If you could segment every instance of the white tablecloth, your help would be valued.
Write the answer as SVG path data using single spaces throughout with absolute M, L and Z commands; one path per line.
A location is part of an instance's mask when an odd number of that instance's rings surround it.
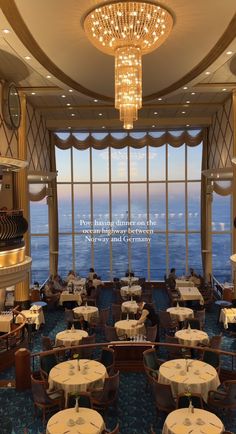
M 194 285 L 195 284 L 191 281 L 182 279 L 176 279 L 176 287 L 193 287 Z
M 204 304 L 204 300 L 202 295 L 198 289 L 199 288 L 193 287 L 189 287 L 189 286 L 187 287 L 178 287 L 178 290 L 180 294 L 180 299 L 183 301 L 192 301 L 197 300 L 201 303 L 199 304 Z
M 236 323 L 236 308 L 223 308 L 225 309 L 221 309 L 220 318 L 220 322 L 223 322 L 225 330 L 226 329 L 228 329 L 228 324 L 231 323 Z
M 10 314 L 6 314 L 0 315 L 0 332 L 5 333 L 9 333 L 11 330 L 11 324 L 13 321 L 13 315 L 11 312 Z
M 206 344 L 208 344 L 209 340 L 208 334 L 200 330 L 194 329 L 181 329 L 183 330 L 179 330 L 175 333 L 175 337 L 178 338 L 180 344 L 187 345 L 191 345 L 196 346 L 201 343 Z
M 79 292 L 72 294 L 74 293 L 69 293 L 69 291 L 63 291 L 60 296 L 59 304 L 61 305 L 66 301 L 76 301 L 78 304 L 79 306 L 82 302 L 81 293 Z
M 67 399 L 68 393 L 76 393 L 82 391 L 87 391 L 88 387 L 90 389 L 103 388 L 103 383 L 107 374 L 106 369 L 104 365 L 96 361 L 92 360 L 81 359 L 79 362 L 76 360 L 71 360 L 58 364 L 52 368 L 49 374 L 49 388 L 63 389 L 65 393 L 65 399 L 67 403 Z M 80 367 L 80 370 L 78 370 L 78 363 Z
M 68 346 L 75 345 L 79 345 L 83 337 L 87 337 L 88 335 L 87 331 L 76 329 L 72 330 L 65 330 L 61 332 L 57 333 L 56 338 L 56 345 L 61 345 Z
M 122 297 L 133 296 L 141 296 L 142 290 L 141 286 L 139 285 L 134 285 L 129 288 L 129 286 L 125 286 L 120 289 L 120 293 Z
M 224 431 L 224 427 L 220 419 L 214 414 L 208 411 L 196 408 L 194 409 L 194 413 L 190 412 L 190 408 L 182 408 L 174 411 L 169 414 L 166 419 L 163 427 L 162 434 L 200 434 L 220 434 Z
M 45 323 L 44 315 L 42 309 L 41 309 L 36 312 L 35 314 L 33 311 L 29 310 L 22 310 L 21 313 L 28 319 L 30 323 L 35 324 L 37 330 L 38 328 L 39 330 L 40 325 L 44 323 Z M 18 314 L 16 318 L 16 323 L 21 323 L 23 322 L 23 318 L 22 315 Z
M 159 372 L 158 381 L 163 384 L 170 384 L 171 386 L 173 395 L 176 396 L 180 393 L 185 393 L 188 387 L 191 393 L 200 393 L 205 402 L 207 402 L 208 394 L 208 390 L 216 390 L 220 383 L 219 378 L 217 372 L 214 367 L 204 362 L 197 360 L 187 359 L 189 360 L 181 359 L 174 359 L 176 360 L 171 360 L 164 363 L 160 365 Z M 188 371 L 186 370 L 188 365 Z
M 123 282 L 128 284 L 130 281 L 131 283 L 132 284 L 139 281 L 139 277 L 122 277 L 120 280 Z
M 122 312 L 134 313 L 136 314 L 138 309 L 138 305 L 137 305 L 136 301 L 132 300 L 134 301 L 126 301 L 122 303 L 121 308 Z
M 92 409 L 81 407 L 79 407 L 79 412 L 76 412 L 75 408 L 66 409 L 56 413 L 49 420 L 47 424 L 46 434 L 64 434 L 62 433 L 75 434 L 79 433 L 82 434 L 101 434 L 104 429 L 105 429 L 105 425 L 102 416 L 96 411 Z M 75 425 L 71 426 L 72 422 L 73 421 Z
M 137 322 L 136 320 L 122 320 L 115 323 L 115 328 L 118 336 L 123 336 L 125 335 L 130 338 L 139 335 L 145 335 L 146 332 L 145 327 L 143 324 L 133 327 L 131 326 L 138 323 Z
M 195 317 L 192 309 L 184 307 L 171 307 L 167 309 L 167 312 L 169 312 L 172 318 L 182 322 L 186 319 Z
M 73 309 L 75 316 L 76 317 L 77 317 L 82 314 L 84 318 L 86 321 L 90 322 L 91 318 L 94 317 L 98 317 L 98 308 L 94 306 L 81 306 Z

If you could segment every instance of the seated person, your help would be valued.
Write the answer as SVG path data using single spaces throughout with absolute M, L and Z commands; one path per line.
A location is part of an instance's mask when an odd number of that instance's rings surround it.
M 134 272 L 127 270 L 125 274 L 125 277 L 134 277 Z
M 60 296 L 61 295 L 57 292 L 59 291 L 55 291 L 53 282 L 49 281 L 45 286 L 44 290 L 44 294 L 46 299 L 48 298 L 56 300 L 59 300 Z
M 65 280 L 67 283 L 76 279 L 77 277 L 75 271 L 71 270 L 70 270 Z
M 176 280 L 177 279 L 176 270 L 175 268 L 171 268 L 170 272 L 168 276 L 169 279 L 173 279 Z
M 96 289 L 97 287 L 98 286 L 104 286 L 104 282 L 102 280 L 101 282 L 100 276 L 99 278 L 95 272 L 94 276 L 93 281 L 92 279 L 93 285 Z
M 93 280 L 88 280 L 88 282 L 86 284 L 86 293 L 88 297 L 90 297 L 93 291 L 94 292 L 95 290 L 95 286 L 93 284 Z
M 193 282 L 195 286 L 200 285 L 201 281 L 200 276 L 196 274 L 193 268 L 190 268 L 190 276 L 188 276 L 189 281 Z
M 57 273 L 56 275 L 54 275 L 53 279 L 54 291 L 62 292 L 64 288 L 63 282 L 61 278 Z
M 82 314 L 78 316 L 78 322 L 76 322 L 76 328 L 81 330 L 85 330 L 85 331 L 89 332 L 89 325 L 88 321 L 85 320 L 83 315 Z
M 89 273 L 87 277 L 88 280 L 92 280 L 94 277 L 95 272 L 94 268 L 90 268 L 89 271 Z

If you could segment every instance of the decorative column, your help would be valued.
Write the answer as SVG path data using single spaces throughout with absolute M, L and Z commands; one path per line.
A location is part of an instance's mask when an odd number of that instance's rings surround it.
M 233 111 L 233 155 L 235 158 L 236 154 L 236 90 L 234 90 L 232 95 L 233 101 L 232 107 Z M 232 188 L 233 192 L 232 197 L 232 202 L 233 216 L 234 222 L 235 224 L 236 212 L 236 166 L 234 163 L 233 165 L 233 175 Z M 232 245 L 232 250 L 235 255 L 236 252 L 236 225 L 234 224 L 233 224 Z M 234 267 L 233 270 L 234 295 L 234 298 L 236 298 L 236 267 Z
M 49 260 L 50 274 L 57 274 L 58 266 L 58 250 L 59 246 L 58 239 L 58 214 L 57 191 L 57 187 L 56 178 L 51 181 L 49 191 L 47 202 L 48 204 L 49 231 Z M 55 173 L 56 171 L 55 146 L 51 140 L 50 155 L 50 159 L 51 165 L 50 170 Z
M 14 179 L 14 209 L 23 209 L 23 214 L 26 220 L 29 221 L 29 196 L 28 191 L 27 172 L 27 168 L 25 168 L 15 174 Z M 23 160 L 27 160 L 27 154 L 26 131 L 26 97 L 24 93 L 20 93 L 21 105 L 21 121 L 20 126 L 18 130 L 18 158 Z M 16 284 L 15 289 L 15 304 L 21 304 L 29 299 L 29 273 L 28 278 L 20 283 Z M 29 232 L 27 231 L 24 236 L 25 248 L 25 252 L 28 257 L 30 250 Z
M 210 281 L 210 277 L 212 273 L 212 237 L 211 233 L 212 215 L 212 199 L 213 187 L 207 177 L 202 174 L 201 185 L 201 237 L 202 257 L 203 271 L 204 275 L 204 279 L 208 282 Z M 208 163 L 207 158 L 208 152 L 207 130 L 205 130 L 204 135 L 203 143 L 202 166 L 202 172 L 208 168 Z

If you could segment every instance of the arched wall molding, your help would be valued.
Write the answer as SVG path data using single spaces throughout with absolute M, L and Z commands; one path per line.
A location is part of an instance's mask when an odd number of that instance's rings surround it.
M 60 149 L 68 149 L 73 147 L 79 150 L 84 150 L 91 147 L 95 149 L 103 149 L 110 147 L 117 149 L 121 149 L 127 146 L 134 148 L 141 148 L 145 146 L 159 147 L 167 143 L 174 147 L 179 147 L 184 144 L 191 146 L 197 146 L 203 141 L 203 129 L 195 135 L 191 135 L 188 131 L 183 131 L 179 136 L 173 135 L 170 131 L 166 131 L 158 137 L 153 137 L 150 133 L 146 133 L 143 138 L 134 138 L 129 133 L 121 139 L 115 138 L 110 132 L 101 140 L 95 138 L 93 134 L 89 133 L 88 137 L 84 140 L 81 140 L 75 137 L 73 133 L 69 135 L 66 139 L 59 138 L 57 134 L 53 133 L 52 136 L 52 143 Z

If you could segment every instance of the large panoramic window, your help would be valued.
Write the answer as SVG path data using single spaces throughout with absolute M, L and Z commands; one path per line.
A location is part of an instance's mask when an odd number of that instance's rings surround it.
M 139 148 L 125 147 L 121 149 L 108 148 L 100 150 L 91 148 L 84 150 L 72 148 L 66 150 L 56 149 L 59 226 L 59 272 L 64 277 L 71 267 L 82 275 L 87 275 L 88 268 L 93 266 L 102 279 L 107 280 L 122 276 L 128 269 L 143 277 L 152 280 L 161 280 L 171 267 L 176 267 L 178 275 L 185 274 L 191 266 L 201 273 L 200 212 L 200 191 L 202 144 L 192 147 L 185 145 L 175 148 L 168 144 L 157 147 L 146 146 Z M 145 138 L 145 133 L 131 133 L 138 135 L 141 139 Z M 103 139 L 102 135 L 93 134 L 96 138 Z
M 232 250 L 231 242 L 232 232 L 231 224 L 232 220 L 231 215 L 231 195 L 223 196 L 213 192 L 212 211 L 212 262 L 213 274 L 220 282 L 225 281 L 231 281 L 231 268 L 230 257 Z
M 48 277 L 49 273 L 49 248 L 48 209 L 46 198 L 38 202 L 30 202 L 30 220 L 31 242 L 31 255 L 32 259 L 31 278 L 31 282 L 38 281 L 42 284 Z

